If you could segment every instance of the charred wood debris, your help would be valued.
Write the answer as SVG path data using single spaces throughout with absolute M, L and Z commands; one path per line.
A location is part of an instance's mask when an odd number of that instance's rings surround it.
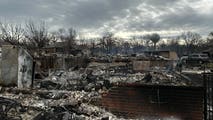
M 198 86 L 201 84 L 193 84 L 192 80 L 186 76 L 174 70 L 151 70 L 147 72 L 136 72 L 132 71 L 130 58 L 120 58 L 114 61 L 111 60 L 112 58 L 103 57 L 103 61 L 100 57 L 95 58 L 93 57 L 85 68 L 77 66 L 72 67 L 66 70 L 62 69 L 54 70 L 50 70 L 46 72 L 37 71 L 36 77 L 33 83 L 33 88 L 4 87 L 0 87 L 0 118 L 6 120 L 86 120 L 103 120 L 124 119 L 117 117 L 105 109 L 101 106 L 101 102 L 102 94 L 107 93 L 110 88 L 118 85 L 127 84 L 157 85 L 180 86 Z

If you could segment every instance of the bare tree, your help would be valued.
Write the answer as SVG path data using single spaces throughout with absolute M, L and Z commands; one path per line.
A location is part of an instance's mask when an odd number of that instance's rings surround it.
M 128 54 L 128 52 L 130 48 L 131 44 L 129 42 L 125 41 L 123 44 L 123 49 L 124 47 L 125 54 Z
M 99 38 L 99 41 L 98 46 L 99 44 L 103 51 L 104 49 L 105 51 L 106 43 L 105 45 L 105 40 L 103 38 Z
M 58 36 L 57 32 L 52 32 L 52 34 L 51 32 L 49 36 L 50 42 L 49 43 L 54 45 L 58 40 L 59 39 Z
M 87 42 L 86 38 L 83 38 L 83 37 L 79 39 L 79 42 L 80 46 L 87 46 Z
M 143 43 L 142 36 L 138 36 L 132 35 L 134 36 L 130 36 L 132 37 L 130 38 L 132 46 L 136 47 L 143 46 Z
M 69 28 L 68 31 L 69 33 L 67 41 L 69 46 L 72 47 L 76 44 L 76 40 L 77 34 L 76 30 L 73 28 Z
M 73 28 L 71 28 L 67 30 L 65 29 L 59 29 L 58 34 L 58 35 L 60 39 L 64 44 L 65 48 L 65 52 L 68 53 L 69 53 L 70 49 L 74 48 L 75 44 L 76 46 L 76 41 L 77 33 L 75 29 Z
M 21 26 L 21 25 L 6 24 L 0 23 L 0 28 L 1 32 L 0 35 L 0 39 L 13 45 L 17 45 L 24 41 L 24 31 Z
M 188 31 L 189 32 L 183 32 L 180 37 L 181 38 L 184 40 L 187 50 L 188 53 L 193 52 L 194 52 L 195 45 L 196 46 L 197 46 L 201 45 L 203 41 L 202 41 L 201 37 L 202 38 L 198 33 L 196 33 Z
M 89 41 L 92 48 L 93 49 L 95 49 L 96 45 L 96 43 L 94 39 L 92 39 Z
M 115 41 L 114 34 L 110 32 L 109 32 L 105 33 L 105 34 L 100 40 L 100 44 L 101 44 L 103 49 L 106 49 L 108 53 L 110 53 L 112 49 L 113 45 L 115 45 Z
M 212 48 L 213 46 L 213 32 L 210 32 L 207 38 L 207 44 L 211 46 Z
M 141 36 L 141 41 L 143 41 L 144 46 L 148 49 L 150 46 L 151 40 L 150 39 L 150 35 L 149 34 Z
M 49 44 L 50 39 L 48 37 L 48 31 L 46 26 L 44 22 L 42 22 L 39 24 L 35 24 L 34 22 L 30 21 L 26 24 L 26 30 L 25 35 L 27 39 L 28 39 L 30 44 L 37 48 L 39 48 L 39 49 L 44 47 Z

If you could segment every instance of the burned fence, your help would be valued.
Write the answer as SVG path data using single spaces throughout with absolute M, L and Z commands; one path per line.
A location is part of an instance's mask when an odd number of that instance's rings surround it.
M 213 95 L 212 91 L 213 85 L 213 73 L 209 74 L 210 73 L 206 73 L 205 75 L 204 73 L 204 80 L 205 92 L 204 90 L 205 97 L 204 106 L 205 106 L 204 108 L 205 120 L 213 120 L 213 99 L 212 95 Z
M 121 117 L 128 118 L 133 118 L 154 119 L 169 119 L 192 120 L 201 120 L 204 118 L 203 111 L 203 87 L 171 86 L 167 86 L 145 85 L 138 85 L 136 84 L 132 85 L 120 85 L 111 89 L 107 94 L 103 95 L 102 104 L 103 106 L 113 113 Z
M 135 72 L 140 72 L 154 70 L 158 69 L 159 70 L 172 70 L 174 67 L 174 65 L 176 61 L 172 60 L 167 60 L 161 59 L 159 60 L 155 59 L 153 60 L 134 60 L 132 63 L 134 73 Z
M 89 61 L 86 57 L 71 56 L 59 55 L 48 55 L 44 56 L 41 56 L 37 58 L 35 58 L 37 62 L 37 69 L 40 69 L 42 71 L 55 70 L 59 69 L 63 69 L 67 70 L 73 67 L 86 67 Z

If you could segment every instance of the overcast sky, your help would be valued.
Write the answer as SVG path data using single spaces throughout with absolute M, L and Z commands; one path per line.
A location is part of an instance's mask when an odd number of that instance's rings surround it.
M 77 31 L 83 35 L 96 36 L 103 34 L 105 32 L 112 32 L 119 36 L 124 37 L 149 33 L 156 32 L 162 35 L 176 35 L 183 31 L 192 31 L 197 32 L 203 35 L 207 35 L 211 31 L 213 31 L 213 0 L 0 0 L 0 18 L 4 23 L 4 21 L 16 23 L 23 23 L 30 19 L 36 21 L 44 20 L 48 25 L 50 30 L 55 30 L 59 28 L 65 28 L 74 27 Z

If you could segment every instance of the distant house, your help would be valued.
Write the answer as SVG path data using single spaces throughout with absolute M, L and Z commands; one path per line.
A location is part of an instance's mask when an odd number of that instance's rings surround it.
M 86 56 L 87 57 L 91 54 L 89 50 L 86 48 L 79 45 L 73 46 L 72 48 L 68 49 L 65 48 L 66 45 L 65 42 L 57 42 L 53 44 L 55 45 L 50 45 L 43 48 L 42 49 L 42 54 L 35 57 L 37 64 L 37 68 L 41 69 L 37 71 L 45 71 L 57 69 L 69 69 L 69 68 L 78 66 L 80 67 L 85 66 L 85 65 L 87 62 Z
M 65 44 L 64 42 L 58 42 L 54 43 L 54 45 L 50 45 L 43 48 L 44 52 L 47 53 L 63 53 L 64 52 L 64 48 Z
M 176 64 L 176 60 L 178 60 L 178 56 L 177 56 L 176 52 L 170 51 L 145 51 L 144 53 L 146 57 L 142 59 L 137 60 L 133 60 L 132 64 L 133 66 L 133 71 L 137 72 L 141 71 L 142 73 L 142 71 L 157 70 L 173 70 L 175 68 Z
M 79 45 L 75 45 L 74 48 L 67 49 L 65 48 L 66 44 L 65 42 L 58 42 L 54 43 L 54 45 L 50 45 L 43 48 L 42 47 L 42 52 L 44 52 L 46 54 L 72 54 L 74 56 L 81 55 L 90 54 L 90 53 L 89 49 L 88 49 L 84 47 Z

